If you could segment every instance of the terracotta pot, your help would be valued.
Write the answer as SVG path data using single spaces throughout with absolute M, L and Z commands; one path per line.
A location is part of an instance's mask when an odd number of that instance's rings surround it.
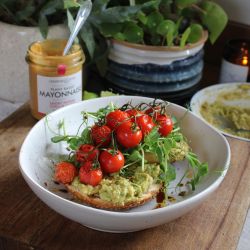
M 25 56 L 27 51 L 28 46 L 33 42 L 39 40 L 43 40 L 38 27 L 26 27 L 13 25 L 0 22 L 0 28 L 1 32 L 0 41 L 0 85 L 0 99 L 13 102 L 26 102 L 29 98 L 29 84 L 28 67 L 25 60 Z M 55 25 L 50 27 L 48 38 L 69 38 L 69 32 L 66 26 L 62 25 Z
M 113 89 L 123 93 L 143 95 L 156 97 L 173 96 L 181 95 L 197 86 L 202 76 L 203 64 L 203 48 L 208 36 L 207 32 L 204 32 L 202 39 L 196 43 L 185 46 L 185 48 L 161 46 L 151 46 L 135 44 L 113 40 L 108 43 L 110 44 L 108 59 L 109 59 L 108 70 L 106 77 L 108 81 L 112 84 Z

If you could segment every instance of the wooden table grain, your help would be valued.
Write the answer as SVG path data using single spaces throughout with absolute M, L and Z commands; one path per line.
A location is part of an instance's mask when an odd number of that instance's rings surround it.
M 87 228 L 60 215 L 41 202 L 26 184 L 19 171 L 18 158 L 20 147 L 27 134 L 36 121 L 30 114 L 28 104 L 26 104 L 0 124 L 0 141 L 1 145 L 0 156 L 0 249 L 117 249 L 169 249 L 173 250 L 186 249 L 198 250 L 209 249 L 227 250 L 236 248 L 239 238 L 250 203 L 250 143 L 234 139 L 227 138 L 230 144 L 232 154 L 230 168 L 226 177 L 221 185 L 214 194 L 209 197 L 202 205 L 178 219 L 164 225 L 138 232 L 122 234 L 116 234 L 100 232 Z

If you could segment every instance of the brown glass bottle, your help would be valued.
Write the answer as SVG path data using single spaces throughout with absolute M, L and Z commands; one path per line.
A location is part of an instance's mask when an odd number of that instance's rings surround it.
M 226 43 L 224 50 L 222 64 L 221 69 L 220 80 L 218 80 L 222 83 L 233 82 L 249 82 L 250 80 L 250 69 L 249 71 L 250 65 L 250 40 L 244 39 L 232 39 Z

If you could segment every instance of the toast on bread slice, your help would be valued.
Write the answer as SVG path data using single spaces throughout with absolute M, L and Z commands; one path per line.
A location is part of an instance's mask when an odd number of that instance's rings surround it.
M 152 184 L 149 188 L 147 192 L 142 194 L 142 196 L 134 200 L 128 201 L 122 204 L 116 203 L 110 201 L 104 200 L 98 197 L 92 196 L 90 196 L 81 192 L 75 187 L 67 184 L 66 186 L 69 192 L 76 198 L 82 202 L 89 205 L 97 208 L 113 210 L 124 210 L 128 209 L 142 205 L 147 202 L 154 198 L 159 191 L 162 185 L 160 184 Z

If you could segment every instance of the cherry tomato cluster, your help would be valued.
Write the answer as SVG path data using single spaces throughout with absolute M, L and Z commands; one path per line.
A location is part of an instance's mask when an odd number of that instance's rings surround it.
M 171 118 L 165 114 L 161 114 L 161 110 L 160 107 L 156 106 L 143 111 L 136 109 L 128 109 L 124 111 L 119 109 L 110 112 L 106 115 L 104 123 L 97 123 L 92 126 L 90 131 L 93 144 L 84 144 L 79 147 L 75 154 L 75 158 L 78 163 L 80 163 L 79 173 L 73 163 L 63 162 L 56 165 L 55 179 L 64 184 L 71 183 L 78 172 L 80 182 L 94 186 L 98 185 L 101 181 L 104 174 L 114 173 L 119 171 L 124 166 L 125 160 L 123 154 L 118 148 L 123 149 L 123 148 L 128 149 L 138 146 L 146 135 L 147 135 L 156 125 L 161 136 L 167 136 L 173 129 L 173 123 Z M 114 140 L 118 145 L 114 146 Z

